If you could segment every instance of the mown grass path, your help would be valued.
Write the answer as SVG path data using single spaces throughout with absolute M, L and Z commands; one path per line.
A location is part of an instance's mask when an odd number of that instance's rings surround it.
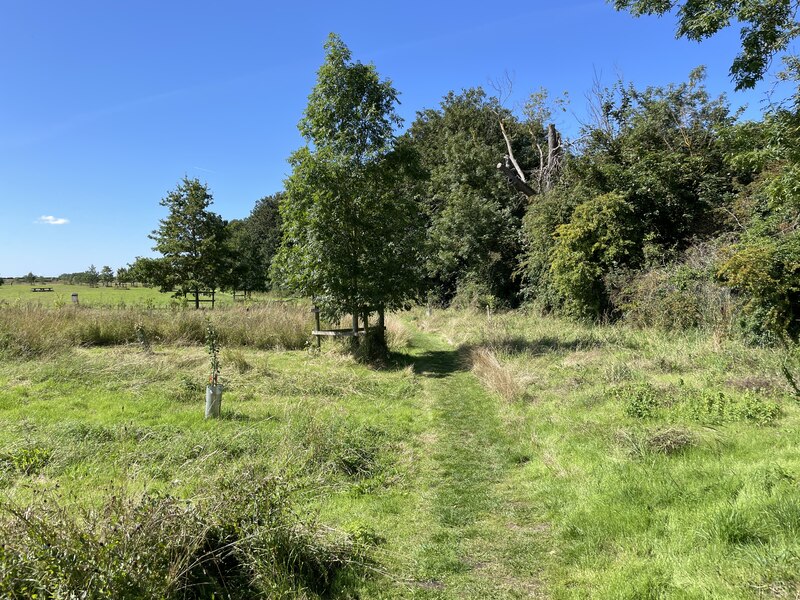
M 420 509 L 429 513 L 417 521 L 426 525 L 422 543 L 415 549 L 417 570 L 411 592 L 413 597 L 438 598 L 527 598 L 544 597 L 537 575 L 545 546 L 546 529 L 533 517 L 537 513 L 515 496 L 516 491 L 510 480 L 519 464 L 510 451 L 510 441 L 502 420 L 501 400 L 485 390 L 463 362 L 458 351 L 435 335 L 415 332 L 412 341 L 413 368 L 421 379 L 423 406 L 429 417 L 430 428 L 425 434 L 425 450 L 420 478 Z

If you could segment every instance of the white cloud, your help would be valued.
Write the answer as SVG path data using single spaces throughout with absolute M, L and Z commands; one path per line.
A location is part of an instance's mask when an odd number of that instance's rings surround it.
M 34 223 L 42 224 L 57 225 L 61 225 L 68 224 L 69 220 L 65 218 L 59 218 L 52 216 L 44 215 L 39 217 L 39 219 Z

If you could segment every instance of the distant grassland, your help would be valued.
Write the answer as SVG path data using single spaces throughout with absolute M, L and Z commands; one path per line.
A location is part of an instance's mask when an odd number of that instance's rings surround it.
M 168 307 L 179 307 L 192 301 L 174 297 L 172 293 L 160 293 L 158 289 L 140 286 L 126 288 L 80 285 L 71 285 L 59 282 L 49 283 L 24 284 L 16 281 L 12 286 L 8 281 L 0 287 L 0 302 L 34 304 L 46 307 L 59 307 L 72 303 L 72 294 L 77 293 L 80 305 L 95 307 L 147 307 L 151 308 Z M 216 291 L 215 305 L 223 307 L 234 305 L 233 297 L 231 293 Z M 276 296 L 269 294 L 254 294 L 251 299 L 256 302 L 276 299 Z M 54 292 L 33 292 L 32 289 L 38 287 L 52 287 Z
M 0 302 L 34 304 L 46 307 L 57 307 L 72 304 L 72 293 L 78 293 L 79 304 L 84 306 L 105 307 L 133 306 L 138 307 L 167 307 L 182 302 L 168 293 L 160 293 L 157 289 L 138 286 L 126 289 L 114 287 L 92 287 L 84 285 L 70 285 L 58 282 L 50 283 L 23 284 L 16 281 L 13 285 L 7 284 L 0 286 Z M 221 304 L 232 303 L 231 295 L 218 293 L 217 298 Z M 52 287 L 54 292 L 32 292 L 33 287 Z

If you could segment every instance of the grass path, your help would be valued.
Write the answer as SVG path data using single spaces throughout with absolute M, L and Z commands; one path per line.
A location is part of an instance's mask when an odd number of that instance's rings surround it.
M 484 389 L 474 375 L 465 368 L 458 351 L 434 335 L 416 332 L 412 339 L 413 368 L 421 379 L 423 406 L 429 415 L 430 429 L 424 434 L 426 450 L 419 482 L 421 500 L 420 509 L 429 512 L 419 521 L 427 524 L 424 540 L 417 548 L 416 584 L 412 593 L 413 597 L 438 598 L 520 598 L 543 597 L 537 575 L 546 546 L 546 528 L 537 522 L 534 511 L 518 498 L 510 484 L 519 463 L 515 458 L 502 419 L 501 400 Z

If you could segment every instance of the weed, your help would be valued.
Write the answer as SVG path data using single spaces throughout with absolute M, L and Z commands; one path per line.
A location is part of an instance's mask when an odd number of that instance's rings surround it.
M 5 470 L 24 475 L 35 475 L 41 472 L 47 465 L 50 461 L 52 456 L 52 450 L 45 448 L 36 446 L 19 448 L 8 452 L 0 453 L 0 470 Z
M 651 385 L 644 383 L 642 384 L 629 385 L 618 388 L 614 392 L 614 397 L 617 402 L 622 404 L 624 413 L 631 418 L 646 419 L 653 418 L 657 416 L 663 404 L 662 393 Z
M 131 499 L 122 490 L 110 496 L 99 510 L 73 510 L 52 496 L 26 508 L 7 502 L 0 503 L 0 532 L 0 596 L 7 598 L 161 598 L 165 599 L 283 597 L 305 590 L 315 595 L 330 595 L 341 575 L 369 562 L 368 540 L 340 533 L 335 535 L 300 521 L 293 514 L 285 484 L 273 478 L 255 477 L 251 474 L 221 486 L 221 491 L 206 501 L 189 503 L 155 493 Z

